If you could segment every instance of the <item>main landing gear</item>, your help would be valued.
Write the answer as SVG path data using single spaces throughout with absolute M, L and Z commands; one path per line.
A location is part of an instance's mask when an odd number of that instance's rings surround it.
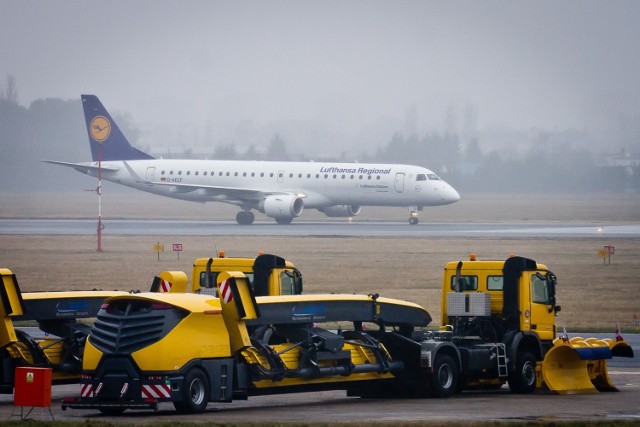
M 236 220 L 238 224 L 243 225 L 251 225 L 254 221 L 255 217 L 253 213 L 249 210 L 244 210 L 239 212 L 236 216 Z

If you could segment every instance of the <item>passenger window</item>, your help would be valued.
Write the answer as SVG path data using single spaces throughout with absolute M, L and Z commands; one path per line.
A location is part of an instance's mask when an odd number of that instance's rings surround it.
M 461 291 L 473 291 L 478 289 L 478 281 L 477 276 L 460 276 Z M 456 291 L 456 277 L 455 275 L 451 277 L 451 290 Z
M 503 276 L 488 276 L 487 279 L 487 290 L 490 290 L 499 291 L 503 290 Z

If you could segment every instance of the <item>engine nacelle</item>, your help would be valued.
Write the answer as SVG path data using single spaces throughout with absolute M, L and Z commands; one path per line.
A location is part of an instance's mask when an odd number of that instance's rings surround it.
M 320 209 L 319 210 L 329 217 L 347 217 L 356 216 L 361 212 L 361 207 L 357 205 L 336 205 Z
M 260 203 L 259 210 L 271 218 L 291 219 L 300 215 L 304 209 L 304 204 L 303 199 L 294 195 L 272 195 L 267 197 L 262 201 Z

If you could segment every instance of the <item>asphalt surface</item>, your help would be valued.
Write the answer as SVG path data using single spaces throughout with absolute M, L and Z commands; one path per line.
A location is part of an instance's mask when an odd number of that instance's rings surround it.
M 340 423 L 349 422 L 359 424 L 378 422 L 392 424 L 400 422 L 441 423 L 452 421 L 462 422 L 493 421 L 567 421 L 586 420 L 597 421 L 620 420 L 635 420 L 640 422 L 640 369 L 622 370 L 609 368 L 609 373 L 620 392 L 604 392 L 591 394 L 557 395 L 540 389 L 531 395 L 518 395 L 510 393 L 505 385 L 501 390 L 466 392 L 447 399 L 366 399 L 347 397 L 344 391 L 313 392 L 254 397 L 247 400 L 221 404 L 210 403 L 205 413 L 196 415 L 181 415 L 176 413 L 171 404 L 162 403 L 158 412 L 146 411 L 132 412 L 128 411 L 117 417 L 103 415 L 96 411 L 60 410 L 61 397 L 76 396 L 80 393 L 78 385 L 53 386 L 51 411 L 56 420 L 77 421 L 97 420 L 107 422 L 120 422 L 153 424 L 159 422 L 210 422 L 219 425 L 231 423 Z M 14 408 L 11 395 L 1 395 L 0 400 L 0 418 L 5 419 L 20 419 L 20 409 L 26 413 L 30 408 Z M 33 410 L 28 418 L 45 420 L 52 419 L 47 409 L 38 407 Z
M 274 222 L 257 222 L 249 226 L 243 226 L 231 221 L 189 221 L 167 220 L 108 220 L 103 223 L 105 235 L 172 235 L 263 236 L 269 235 L 290 236 L 423 237 L 623 237 L 640 237 L 640 224 L 609 225 L 605 224 L 547 223 L 462 223 L 422 222 L 414 226 L 404 222 L 336 221 L 309 222 L 304 220 L 287 225 L 279 225 Z M 97 233 L 97 220 L 11 219 L 1 219 L 0 224 L 0 234 L 24 235 L 35 234 L 68 235 L 87 235 Z

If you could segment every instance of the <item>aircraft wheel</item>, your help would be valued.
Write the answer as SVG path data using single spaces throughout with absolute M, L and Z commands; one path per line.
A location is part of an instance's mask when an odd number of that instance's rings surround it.
M 236 216 L 236 220 L 238 224 L 243 225 L 249 225 L 253 223 L 255 218 L 254 214 L 250 211 L 240 211 Z
M 410 217 L 409 220 L 409 224 L 414 225 L 418 224 L 419 223 L 419 219 L 416 217 Z
M 281 225 L 286 225 L 291 223 L 293 219 L 293 217 L 279 217 L 275 218 L 277 223 Z

